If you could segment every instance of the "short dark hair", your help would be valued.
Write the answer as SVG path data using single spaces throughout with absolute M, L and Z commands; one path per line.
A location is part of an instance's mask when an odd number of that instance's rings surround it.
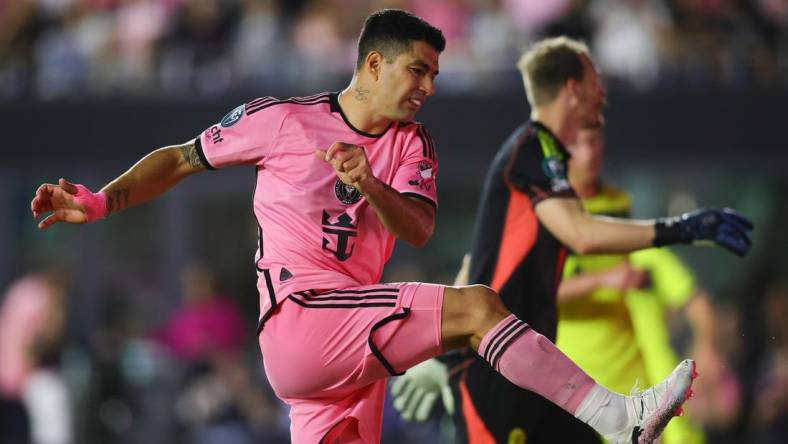
M 368 54 L 373 51 L 377 51 L 381 53 L 387 62 L 391 62 L 400 54 L 410 49 L 410 45 L 415 41 L 423 41 L 433 47 L 436 51 L 441 52 L 445 49 L 445 39 L 441 31 L 420 18 L 406 11 L 395 9 L 384 9 L 372 13 L 365 21 L 358 40 L 358 54 L 356 70 L 360 70 Z
M 532 107 L 540 106 L 549 103 L 554 100 L 565 83 L 568 79 L 583 80 L 583 69 L 582 56 L 589 56 L 588 46 L 583 42 L 562 36 L 558 37 L 545 39 L 535 43 L 523 54 L 518 63 L 518 67 L 523 77 L 528 100 Z

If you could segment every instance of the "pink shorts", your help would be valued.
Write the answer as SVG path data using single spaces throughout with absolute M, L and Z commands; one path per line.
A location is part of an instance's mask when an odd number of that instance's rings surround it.
M 415 283 L 398 283 L 363 286 L 322 292 L 306 291 L 292 293 L 278 305 L 260 333 L 259 340 L 267 376 L 277 395 L 290 406 L 291 440 L 295 444 L 338 443 L 379 443 L 380 439 L 386 379 L 390 376 L 400 374 L 417 363 L 441 354 L 441 312 L 444 289 L 442 285 Z

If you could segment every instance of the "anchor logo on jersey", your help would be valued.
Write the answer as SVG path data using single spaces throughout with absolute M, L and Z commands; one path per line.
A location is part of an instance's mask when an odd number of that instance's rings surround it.
M 327 235 L 336 236 L 336 250 L 329 249 L 330 240 L 325 237 L 322 240 L 322 248 L 327 251 L 331 252 L 339 261 L 344 261 L 350 258 L 353 253 L 355 243 L 351 244 L 350 239 L 358 236 L 357 225 L 353 224 L 352 217 L 345 212 L 338 216 L 333 224 L 331 218 L 328 212 L 324 210 L 322 216 L 322 231 Z

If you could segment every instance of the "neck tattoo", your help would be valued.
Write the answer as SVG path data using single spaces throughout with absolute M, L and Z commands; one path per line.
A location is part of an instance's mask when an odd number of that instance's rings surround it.
M 359 101 L 366 101 L 370 92 L 370 90 L 361 88 L 362 87 L 358 86 L 354 88 L 355 95 L 354 93 L 354 98 Z

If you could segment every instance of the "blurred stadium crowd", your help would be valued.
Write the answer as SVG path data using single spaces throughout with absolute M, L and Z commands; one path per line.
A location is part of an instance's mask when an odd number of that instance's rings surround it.
M 201 444 L 287 443 L 287 412 L 267 386 L 254 333 L 258 303 L 251 258 L 258 228 L 249 213 L 250 172 L 219 172 L 220 176 L 193 178 L 157 201 L 113 220 L 78 229 L 36 230 L 28 211 L 35 184 L 65 175 L 98 187 L 152 146 L 106 151 L 101 157 L 78 153 L 83 148 L 123 137 L 107 119 L 103 128 L 73 124 L 73 133 L 59 135 L 49 152 L 67 152 L 53 161 L 34 146 L 11 146 L 13 164 L 0 164 L 0 234 L 0 306 L 0 443 L 34 443 Z M 642 93 L 727 89 L 746 95 L 788 90 L 788 0 L 0 0 L 0 122 L 19 115 L 33 123 L 16 133 L 51 130 L 53 122 L 36 121 L 40 108 L 57 115 L 59 101 L 88 100 L 94 113 L 123 110 L 125 97 L 147 103 L 115 118 L 131 132 L 138 129 L 132 114 L 167 104 L 157 117 L 199 98 L 215 103 L 249 93 L 302 95 L 346 84 L 355 62 L 355 41 L 360 23 L 370 11 L 385 7 L 407 8 L 441 28 L 448 38 L 436 97 L 490 95 L 496 112 L 505 114 L 496 97 L 515 94 L 524 103 L 521 78 L 514 65 L 522 46 L 545 35 L 567 34 L 587 40 L 611 90 L 623 92 L 621 103 Z M 623 147 L 634 153 L 609 176 L 636 196 L 636 217 L 679 212 L 706 202 L 724 202 L 755 216 L 757 229 L 753 252 L 746 261 L 677 249 L 712 295 L 715 327 L 710 349 L 696 350 L 684 314 L 672 312 L 669 324 L 679 355 L 697 357 L 702 373 L 690 411 L 714 444 L 788 442 L 788 259 L 785 255 L 788 183 L 778 157 L 762 151 L 708 160 L 705 153 L 673 153 L 669 159 L 646 165 L 636 147 Z M 480 128 L 444 118 L 435 134 L 442 153 L 441 212 L 434 240 L 422 252 L 398 247 L 384 280 L 451 282 L 467 245 L 481 179 L 469 173 L 487 162 L 505 133 L 484 135 L 490 146 L 463 148 L 477 157 L 457 158 L 458 147 L 443 142 L 456 132 L 458 141 Z M 438 414 L 425 425 L 404 424 L 390 407 L 384 423 L 384 443 L 452 443 L 450 421 Z M 767 127 L 776 146 L 786 148 L 779 130 Z M 729 128 L 721 138 L 754 140 Z M 158 140 L 160 130 L 145 128 L 146 141 Z M 510 113 L 488 119 L 521 118 Z M 663 122 L 644 112 L 661 130 Z M 460 108 L 458 100 L 439 109 Z M 197 121 L 194 132 L 210 122 Z M 176 126 L 176 117 L 161 126 Z
M 319 89 L 346 75 L 353 66 L 357 26 L 370 11 L 386 7 L 407 8 L 441 28 L 450 42 L 442 58 L 441 88 L 445 91 L 486 91 L 504 89 L 521 82 L 512 62 L 523 45 L 541 36 L 563 34 L 587 40 L 612 85 L 641 90 L 679 84 L 694 86 L 722 85 L 732 87 L 788 85 L 788 2 L 782 0 L 277 0 L 1 0 L 0 5 L 0 98 L 33 97 L 48 99 L 73 96 L 126 94 L 213 95 L 260 85 Z

